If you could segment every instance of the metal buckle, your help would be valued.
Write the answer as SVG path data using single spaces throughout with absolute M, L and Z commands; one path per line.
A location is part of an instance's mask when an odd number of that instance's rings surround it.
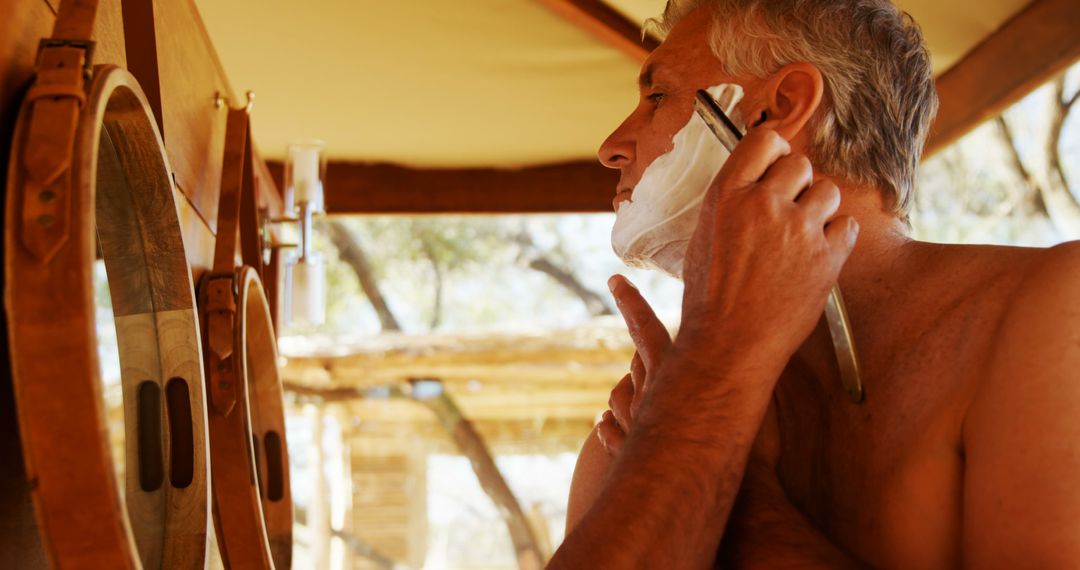
M 231 282 L 231 289 L 234 297 L 239 296 L 239 285 L 237 279 L 237 275 L 235 271 L 228 272 L 208 272 L 203 278 L 208 286 L 211 282 L 223 279 L 229 279 Z
M 82 40 L 60 39 L 46 38 L 39 41 L 38 52 L 38 58 L 43 50 L 56 47 L 72 47 L 84 50 L 85 54 L 83 68 L 87 78 L 91 77 L 93 65 L 92 61 L 96 43 L 91 40 Z

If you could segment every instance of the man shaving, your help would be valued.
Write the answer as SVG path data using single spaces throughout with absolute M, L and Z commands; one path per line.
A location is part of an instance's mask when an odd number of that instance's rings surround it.
M 918 28 L 886 0 L 671 0 L 657 27 L 667 37 L 642 66 L 639 104 L 599 149 L 603 164 L 620 170 L 613 244 L 624 259 L 681 276 L 685 284 L 682 323 L 674 341 L 630 283 L 617 276 L 610 284 L 638 350 L 629 374 L 612 392 L 611 408 L 583 446 L 570 496 L 567 536 L 551 567 L 583 568 L 751 566 L 772 567 L 1074 568 L 1080 559 L 1080 381 L 1080 246 L 1073 242 L 1049 249 L 940 245 L 912 241 L 906 222 L 921 151 L 937 106 L 929 60 Z M 847 300 L 866 396 L 854 403 L 842 388 L 831 338 L 820 316 L 830 287 L 838 282 Z M 730 155 L 707 141 L 692 107 L 698 89 L 707 89 L 748 134 Z

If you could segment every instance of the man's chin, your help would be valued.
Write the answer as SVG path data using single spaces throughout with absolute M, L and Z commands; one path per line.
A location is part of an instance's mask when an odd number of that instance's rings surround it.
M 681 281 L 684 260 L 688 241 L 680 239 L 662 243 L 647 250 L 643 250 L 632 247 L 620 252 L 618 247 L 614 248 L 616 253 L 627 266 L 640 269 L 657 270 Z

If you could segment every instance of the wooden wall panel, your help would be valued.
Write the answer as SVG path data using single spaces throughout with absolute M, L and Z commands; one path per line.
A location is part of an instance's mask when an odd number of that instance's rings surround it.
M 158 65 L 163 113 L 164 140 L 177 184 L 188 197 L 211 229 L 216 228 L 217 208 L 224 143 L 226 108 L 215 106 L 215 95 L 219 93 L 233 100 L 232 94 L 192 0 L 162 0 L 155 2 L 155 18 L 157 42 Z
M 110 64 L 122 67 L 127 67 L 127 61 L 125 51 L 125 39 L 123 31 L 123 19 L 121 5 L 121 0 L 100 0 L 96 19 L 94 37 L 95 41 L 94 64 Z

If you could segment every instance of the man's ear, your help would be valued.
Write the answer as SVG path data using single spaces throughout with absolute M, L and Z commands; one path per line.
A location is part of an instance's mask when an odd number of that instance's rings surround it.
M 814 65 L 807 63 L 796 63 L 784 66 L 766 81 L 764 92 L 766 98 L 764 102 L 767 106 L 763 113 L 764 121 L 759 122 L 776 130 L 781 136 L 790 141 L 800 133 L 820 105 L 824 90 L 823 78 L 819 69 Z

